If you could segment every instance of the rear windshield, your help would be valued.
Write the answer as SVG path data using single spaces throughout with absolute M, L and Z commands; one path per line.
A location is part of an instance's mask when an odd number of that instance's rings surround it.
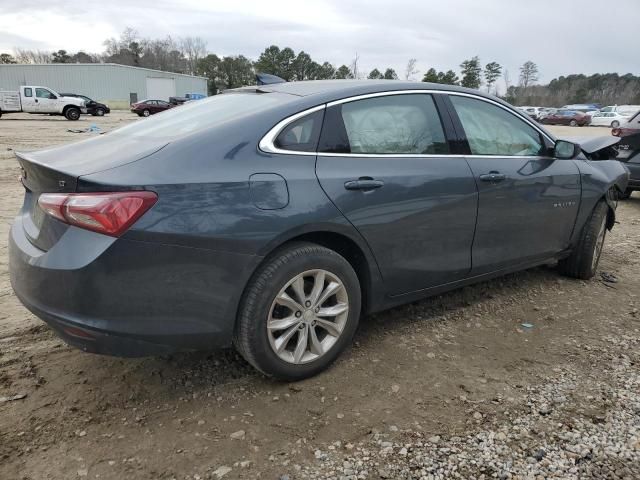
M 237 92 L 221 94 L 175 107 L 162 113 L 135 122 L 111 132 L 114 134 L 145 138 L 171 139 L 184 136 L 206 128 L 210 128 L 254 113 L 269 109 L 277 104 L 282 103 L 288 95 L 281 95 L 274 93 L 259 93 Z

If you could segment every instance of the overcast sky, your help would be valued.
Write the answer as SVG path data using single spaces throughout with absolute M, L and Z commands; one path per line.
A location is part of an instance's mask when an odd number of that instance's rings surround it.
M 616 72 L 640 74 L 640 0 L 437 0 L 268 0 L 186 0 L 174 2 L 163 0 L 0 0 L 0 52 L 12 52 L 14 48 L 101 52 L 105 38 L 116 37 L 128 26 L 135 28 L 143 37 L 200 36 L 206 40 L 210 51 L 219 55 L 242 54 L 256 60 L 265 47 L 274 44 L 308 52 L 316 62 L 328 61 L 337 66 L 350 63 L 357 52 L 360 58 L 360 70 L 366 72 L 375 67 L 381 69 L 391 66 L 402 76 L 409 58 L 417 58 L 418 78 L 431 66 L 439 70 L 453 69 L 457 71 L 462 60 L 479 54 L 482 65 L 495 60 L 509 70 L 512 83 L 517 80 L 519 66 L 528 59 L 538 63 L 541 83 L 560 75 L 574 73 Z

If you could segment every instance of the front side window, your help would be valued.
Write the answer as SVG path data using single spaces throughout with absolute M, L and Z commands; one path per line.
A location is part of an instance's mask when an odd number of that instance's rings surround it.
M 394 155 L 411 154 L 439 154 L 448 153 L 448 148 L 443 129 L 435 104 L 431 96 L 426 94 L 404 94 L 371 98 L 345 103 L 338 106 L 341 114 L 329 115 L 325 122 L 337 122 L 343 124 L 336 127 L 344 132 L 340 148 L 343 152 L 355 154 L 390 154 Z M 336 128 L 334 124 L 330 128 Z
M 541 155 L 544 146 L 539 132 L 521 119 L 506 110 L 488 102 L 467 97 L 451 95 L 450 98 L 465 131 L 472 155 L 521 156 L 534 156 Z
M 42 88 L 36 88 L 36 97 L 38 98 L 49 99 L 52 94 L 49 90 Z

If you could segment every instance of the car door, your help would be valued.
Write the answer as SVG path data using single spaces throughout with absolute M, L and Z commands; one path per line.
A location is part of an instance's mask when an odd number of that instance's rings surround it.
M 550 157 L 552 141 L 531 122 L 526 121 L 503 105 L 483 98 L 450 94 L 455 124 L 461 129 L 468 143 L 468 162 L 478 185 L 479 195 L 477 226 L 472 251 L 473 264 L 472 275 L 478 275 L 550 257 L 568 248 L 580 203 L 581 187 L 579 170 L 573 160 L 561 160 Z
M 36 111 L 44 113 L 53 113 L 57 111 L 57 97 L 54 93 L 49 90 L 45 88 L 39 87 L 35 87 L 35 95 Z
M 34 96 L 34 92 L 32 87 L 23 87 L 21 97 L 21 107 L 24 112 L 36 112 L 37 103 L 35 102 L 36 98 Z
M 157 111 L 160 112 L 164 111 L 170 108 L 170 104 L 167 102 L 161 101 L 157 101 L 158 106 L 157 107 Z
M 476 218 L 477 198 L 476 186 L 468 165 L 462 156 L 450 155 L 450 149 L 433 95 L 426 93 L 391 92 L 343 100 L 328 105 L 319 144 L 316 171 L 321 186 L 336 206 L 360 233 L 373 251 L 390 294 L 401 294 L 454 281 L 466 277 L 471 267 L 471 247 Z

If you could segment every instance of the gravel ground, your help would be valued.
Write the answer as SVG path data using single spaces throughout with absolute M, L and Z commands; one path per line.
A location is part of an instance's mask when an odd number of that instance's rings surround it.
M 562 478 L 640 478 L 640 405 L 639 350 L 640 334 L 638 254 L 640 250 L 640 196 L 620 204 L 617 227 L 607 238 L 598 276 L 587 282 L 560 277 L 550 265 L 473 286 L 364 318 L 353 346 L 330 370 L 314 378 L 294 384 L 276 383 L 257 374 L 233 352 L 175 355 L 165 358 L 119 359 L 86 354 L 67 347 L 43 324 L 24 309 L 11 292 L 7 271 L 6 234 L 23 196 L 12 150 L 39 148 L 90 136 L 65 131 L 69 128 L 84 128 L 95 122 L 103 131 L 139 118 L 124 111 L 100 119 L 86 118 L 74 123 L 59 118 L 16 115 L 0 118 L 0 408 L 0 479 L 237 479 L 245 479 Z M 552 128 L 559 135 L 608 135 L 607 128 Z

